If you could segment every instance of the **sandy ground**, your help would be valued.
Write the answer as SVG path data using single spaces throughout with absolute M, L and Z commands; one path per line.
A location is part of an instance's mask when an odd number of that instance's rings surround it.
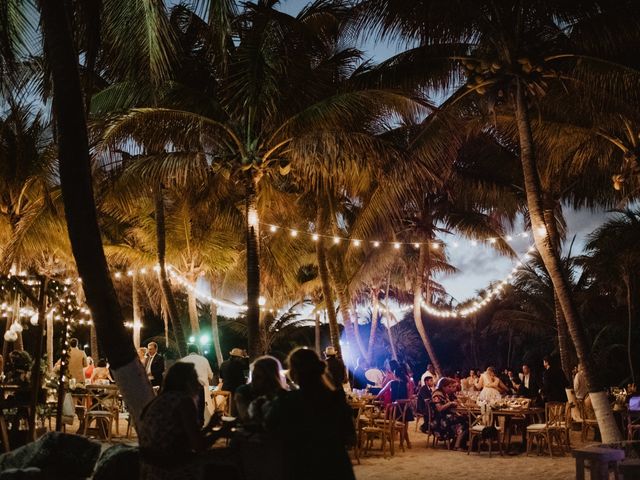
M 505 480 L 511 479 L 524 480 L 534 479 L 553 480 L 563 480 L 575 478 L 575 462 L 569 453 L 561 457 L 538 456 L 533 452 L 528 458 L 525 454 L 500 456 L 493 454 L 490 459 L 486 450 L 479 455 L 474 451 L 469 455 L 465 452 L 447 450 L 444 446 L 439 445 L 435 448 L 426 445 L 426 436 L 419 432 L 415 434 L 413 424 L 411 424 L 409 430 L 412 447 L 403 452 L 396 449 L 396 456 L 383 458 L 378 451 L 360 459 L 362 464 L 354 466 L 357 480 L 456 480 L 460 479 Z M 579 432 L 572 432 L 572 447 L 579 441 Z
M 401 452 L 396 441 L 396 455 L 384 458 L 379 450 L 373 450 L 366 456 L 361 457 L 361 465 L 353 464 L 357 480 L 454 480 L 471 479 L 494 480 L 539 480 L 566 480 L 575 478 L 575 463 L 570 454 L 560 457 L 539 456 L 534 452 L 528 457 L 524 454 L 500 456 L 494 453 L 490 459 L 486 450 L 480 454 L 473 452 L 469 455 L 465 452 L 448 450 L 441 444 L 434 448 L 427 445 L 426 436 L 420 432 L 414 432 L 415 427 L 413 423 L 408 426 L 412 448 Z M 130 438 L 124 438 L 126 430 L 126 420 L 121 418 L 119 424 L 120 436 L 114 438 L 113 443 L 138 444 L 134 429 Z M 580 432 L 572 432 L 572 446 L 579 446 Z M 68 432 L 75 433 L 78 426 L 77 419 L 73 426 L 67 427 Z M 520 438 L 514 437 L 514 445 Z M 104 449 L 110 445 L 105 442 Z

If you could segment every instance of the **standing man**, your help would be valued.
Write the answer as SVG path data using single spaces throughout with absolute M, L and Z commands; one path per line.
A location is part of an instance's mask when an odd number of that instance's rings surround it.
M 550 357 L 544 357 L 543 362 L 544 369 L 543 376 L 543 382 L 542 391 L 544 402 L 566 402 L 567 398 L 565 388 L 567 383 L 563 373 L 560 369 L 555 367 L 552 363 Z
M 200 355 L 199 349 L 196 344 L 190 344 L 187 349 L 188 355 L 177 361 L 183 363 L 190 363 L 194 365 L 198 378 L 199 382 L 203 388 L 199 391 L 198 400 L 198 414 L 200 423 L 204 425 L 213 411 L 212 399 L 209 393 L 209 388 L 210 382 L 213 378 L 213 373 L 208 360 L 204 356 Z
M 70 377 L 75 379 L 76 383 L 85 383 L 84 369 L 87 365 L 87 357 L 84 351 L 78 348 L 78 341 L 75 337 L 69 340 L 69 365 L 68 372 Z
M 328 346 L 325 350 L 325 359 L 328 371 L 336 389 L 340 391 L 343 390 L 343 385 L 347 376 L 345 374 L 346 370 L 345 365 L 342 360 L 337 357 L 337 352 L 333 346 Z
M 518 378 L 513 377 L 512 382 L 517 391 L 518 395 L 528 398 L 536 398 L 538 394 L 539 387 L 531 371 L 529 366 L 526 364 L 522 364 L 522 373 L 519 374 Z
M 229 359 L 223 362 L 220 367 L 220 377 L 222 381 L 222 385 L 221 390 L 234 393 L 237 388 L 246 383 L 244 372 L 245 368 L 245 364 L 243 352 L 240 348 L 232 348 Z
M 156 342 L 150 342 L 147 346 L 147 357 L 145 367 L 146 372 L 150 382 L 153 387 L 160 387 L 162 383 L 163 375 L 165 369 L 164 358 L 158 352 L 158 346 Z

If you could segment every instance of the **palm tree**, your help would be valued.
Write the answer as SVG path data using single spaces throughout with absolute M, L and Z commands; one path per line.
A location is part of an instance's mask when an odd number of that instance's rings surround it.
M 538 100 L 554 86 L 560 91 L 569 83 L 572 88 L 588 84 L 592 93 L 606 84 L 602 76 L 586 74 L 591 66 L 596 71 L 603 64 L 583 55 L 593 37 L 572 39 L 566 34 L 576 25 L 610 24 L 608 20 L 612 13 L 618 23 L 627 11 L 627 24 L 633 24 L 637 18 L 631 5 L 618 5 L 613 10 L 595 1 L 573 5 L 563 2 L 500 4 L 493 2 L 476 2 L 462 13 L 456 4 L 442 4 L 434 9 L 429 2 L 415 2 L 410 6 L 402 0 L 381 3 L 362 1 L 369 15 L 364 22 L 377 27 L 382 34 L 399 34 L 421 45 L 404 58 L 415 59 L 420 54 L 440 63 L 450 61 L 452 66 L 447 76 L 422 81 L 426 84 L 451 84 L 468 75 L 468 94 L 487 95 L 496 111 L 506 108 L 514 113 L 528 210 L 537 247 L 549 272 L 579 358 L 586 366 L 586 375 L 603 439 L 614 441 L 619 438 L 605 395 L 598 387 L 583 328 L 567 280 L 562 274 L 561 261 L 549 238 L 544 216 L 544 207 L 531 122 L 533 108 Z M 419 72 L 424 67 L 421 63 L 412 71 Z M 627 82 L 638 82 L 634 79 L 626 78 Z M 449 53 L 443 52 L 450 46 Z
M 631 381 L 635 384 L 635 371 L 632 345 L 634 345 L 633 336 L 634 327 L 637 327 L 637 289 L 638 281 L 637 274 L 640 263 L 640 258 L 635 248 L 640 237 L 640 211 L 636 210 L 617 211 L 615 216 L 597 229 L 590 235 L 586 246 L 587 254 L 584 259 L 584 265 L 587 271 L 602 288 L 609 290 L 608 285 L 624 291 L 625 302 L 627 306 L 627 352 Z

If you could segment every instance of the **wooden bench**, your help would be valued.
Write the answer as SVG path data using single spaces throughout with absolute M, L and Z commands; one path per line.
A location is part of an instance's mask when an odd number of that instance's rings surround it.
M 617 473 L 618 463 L 625 458 L 624 451 L 615 449 L 596 447 L 586 447 L 572 450 L 572 454 L 576 461 L 576 480 L 585 480 L 585 461 L 587 461 L 590 472 L 590 476 L 591 480 L 608 480 L 609 476 L 609 471 L 612 467 Z

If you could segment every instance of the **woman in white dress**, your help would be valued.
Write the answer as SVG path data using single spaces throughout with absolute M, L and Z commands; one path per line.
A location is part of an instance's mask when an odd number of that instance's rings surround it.
M 481 401 L 490 402 L 498 400 L 502 397 L 501 386 L 505 392 L 506 388 L 504 385 L 496 375 L 493 367 L 488 367 L 486 371 L 482 373 L 476 383 L 476 388 L 481 390 L 477 400 Z

